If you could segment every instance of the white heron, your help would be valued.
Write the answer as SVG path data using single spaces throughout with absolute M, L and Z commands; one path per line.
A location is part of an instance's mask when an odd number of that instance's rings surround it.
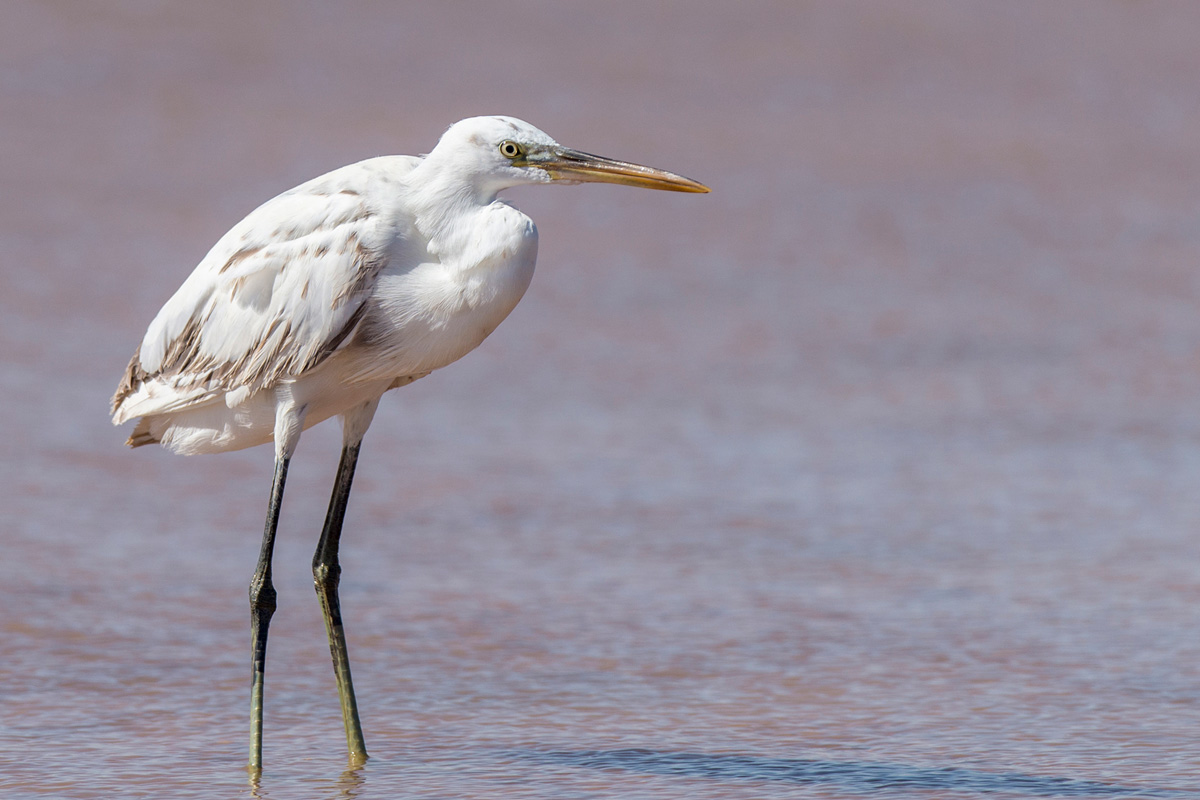
M 275 467 L 260 555 L 250 586 L 252 641 L 250 768 L 261 769 L 263 683 L 268 626 L 277 602 L 271 578 L 271 556 L 288 465 L 303 430 L 336 414 L 343 422 L 343 447 L 329 509 L 313 561 L 313 574 L 328 633 L 351 761 L 361 762 L 367 756 L 352 684 L 338 597 L 340 533 L 360 445 L 382 395 L 456 361 L 478 346 L 516 306 L 532 279 L 538 235 L 531 219 L 497 196 L 504 189 L 524 184 L 603 182 L 682 192 L 709 192 L 706 186 L 673 173 L 567 149 L 530 124 L 508 116 L 468 118 L 451 126 L 427 156 L 384 156 L 349 165 L 299 185 L 258 207 L 220 239 L 152 321 L 112 400 L 113 423 L 139 419 L 127 442 L 131 447 L 159 443 L 179 454 L 225 452 L 274 441 Z

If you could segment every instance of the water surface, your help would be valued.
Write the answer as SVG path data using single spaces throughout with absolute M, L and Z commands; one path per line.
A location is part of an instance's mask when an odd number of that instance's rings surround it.
M 0 797 L 349 798 L 1200 797 L 1200 503 L 1200 272 L 1200 109 L 1195 100 L 1200 12 L 1130 3 L 661 3 L 550 4 L 214 3 L 166 6 L 119 2 L 10 2 L 0 33 L 0 386 L 7 420 L 1 442 Z M 256 203 L 326 169 L 379 153 L 426 151 L 452 120 L 481 112 L 520 115 L 574 147 L 681 171 L 715 188 L 703 198 L 596 186 L 512 191 L 542 231 L 539 272 L 524 303 L 476 354 L 385 399 L 364 447 L 343 546 L 342 600 L 371 761 L 347 770 L 339 709 L 308 566 L 338 455 L 336 424 L 309 431 L 293 464 L 274 567 L 280 599 L 269 648 L 264 774 L 252 784 L 245 773 L 249 666 L 246 588 L 256 557 L 271 468 L 268 450 L 186 459 L 147 449 L 127 451 L 105 417 L 106 402 L 147 322 L 213 242 Z

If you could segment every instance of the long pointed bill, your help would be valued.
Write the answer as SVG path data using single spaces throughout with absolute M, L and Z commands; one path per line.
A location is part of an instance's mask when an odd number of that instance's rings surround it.
M 611 159 L 566 148 L 556 147 L 540 158 L 531 154 L 529 164 L 543 169 L 550 174 L 552 180 L 568 182 L 602 182 L 669 191 L 701 193 L 711 192 L 707 186 L 683 176 L 641 165 Z

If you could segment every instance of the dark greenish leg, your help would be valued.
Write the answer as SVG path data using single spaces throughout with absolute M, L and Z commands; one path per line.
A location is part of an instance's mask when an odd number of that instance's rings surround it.
M 338 551 L 343 522 L 360 447 L 358 441 L 343 448 L 325 525 L 313 561 L 313 571 L 316 590 L 321 604 L 328 635 L 345 727 L 350 758 L 352 762 L 362 762 L 367 758 L 367 754 L 352 683 L 349 661 L 338 596 L 340 570 Z
M 251 610 L 252 642 L 252 662 L 253 676 L 251 706 L 251 724 L 249 765 L 252 770 L 261 770 L 262 762 L 263 691 L 266 649 L 269 623 L 276 608 L 276 594 L 271 577 L 271 562 L 283 491 L 290 459 L 286 457 L 277 457 L 268 511 L 259 559 L 249 590 Z

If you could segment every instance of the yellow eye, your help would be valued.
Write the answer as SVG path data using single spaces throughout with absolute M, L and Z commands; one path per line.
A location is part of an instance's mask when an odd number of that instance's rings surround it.
M 525 151 L 523 147 L 517 143 L 511 140 L 506 140 L 499 145 L 499 150 L 504 157 L 511 159 L 515 159 L 523 155 Z

